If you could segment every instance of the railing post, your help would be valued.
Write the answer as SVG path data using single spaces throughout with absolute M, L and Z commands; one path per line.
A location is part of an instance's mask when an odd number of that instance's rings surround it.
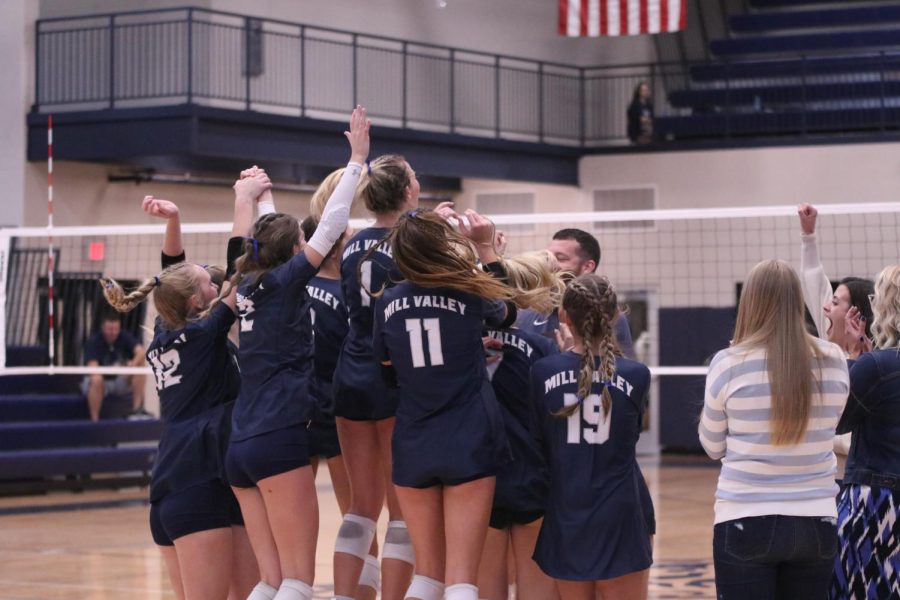
M 455 49 L 450 48 L 450 55 L 449 85 L 450 99 L 449 115 L 450 127 L 450 133 L 455 133 L 456 124 L 455 99 L 455 64 L 456 60 L 455 55 Z
M 358 94 L 358 85 L 357 81 L 358 77 L 358 34 L 353 33 L 352 38 L 352 100 L 353 98 L 352 104 L 354 108 L 359 103 Z
M 187 10 L 187 95 L 187 103 L 192 105 L 193 99 L 193 13 L 194 9 L 190 6 Z
M 109 19 L 109 105 L 109 109 L 113 109 L 115 101 L 115 25 L 116 15 L 111 15 Z
M 501 108 L 500 104 L 501 100 L 501 88 L 500 65 L 500 57 L 495 55 L 494 63 L 495 65 L 495 137 L 500 139 L 501 123 Z
M 540 144 L 544 142 L 544 96 L 543 92 L 544 76 L 544 66 L 543 62 L 539 62 L 538 65 L 538 135 Z
M 306 96 L 305 92 L 306 88 L 305 75 L 306 49 L 306 26 L 301 24 L 300 29 L 301 56 L 300 58 L 300 116 L 302 117 L 306 115 Z
M 407 127 L 407 114 L 408 108 L 407 104 L 408 98 L 407 90 L 408 78 L 407 67 L 408 51 L 408 43 L 405 41 L 402 42 L 402 111 L 401 120 L 403 129 Z
M 583 148 L 586 144 L 587 134 L 587 85 L 585 68 L 582 67 L 578 69 L 580 74 L 579 81 L 579 111 L 580 121 L 579 125 L 580 131 L 580 144 Z
M 250 17 L 244 18 L 244 44 L 245 48 L 244 59 L 245 91 L 245 110 L 251 111 L 251 81 L 250 77 L 251 69 L 250 63 L 251 57 L 251 28 Z
M 35 55 L 35 76 L 34 99 L 34 103 L 32 107 L 32 112 L 38 112 L 41 102 L 40 91 L 41 93 L 40 83 L 42 75 L 41 71 L 40 50 L 41 49 L 40 20 L 36 20 L 34 25 Z M 0 368 L 6 364 L 0 361 Z

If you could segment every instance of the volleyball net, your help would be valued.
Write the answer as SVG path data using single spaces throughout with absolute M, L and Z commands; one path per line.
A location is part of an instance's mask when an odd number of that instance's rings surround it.
M 508 238 L 507 255 L 546 248 L 556 231 L 566 228 L 579 228 L 594 234 L 600 242 L 602 254 L 598 272 L 610 277 L 627 309 L 636 355 L 658 376 L 703 375 L 710 356 L 727 345 L 732 333 L 740 287 L 750 268 L 762 259 L 781 258 L 800 270 L 800 224 L 794 204 L 781 206 L 682 210 L 620 211 L 489 215 Z M 159 272 L 164 225 L 0 229 L 0 375 L 101 372 L 108 374 L 133 372 L 135 368 L 119 367 L 89 369 L 83 366 L 84 341 L 99 329 L 103 316 L 109 313 L 98 279 L 109 276 L 130 287 Z M 869 203 L 820 205 L 816 239 L 826 272 L 834 282 L 846 276 L 873 277 L 884 266 L 898 262 L 898 232 L 900 204 Z M 231 223 L 183 224 L 184 242 L 188 260 L 202 264 L 223 264 Z M 123 316 L 123 326 L 147 345 L 156 313 L 150 301 L 143 308 Z M 48 261 L 48 233 L 53 233 L 53 262 Z M 49 316 L 51 294 L 53 299 L 53 336 Z M 52 289 L 47 265 L 53 264 Z M 367 225 L 362 221 L 355 221 L 355 228 Z

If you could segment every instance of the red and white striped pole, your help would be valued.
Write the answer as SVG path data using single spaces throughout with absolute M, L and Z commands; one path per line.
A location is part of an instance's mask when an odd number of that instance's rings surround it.
M 53 224 L 53 128 L 52 115 L 48 115 L 48 257 L 47 261 L 48 279 L 48 309 L 49 353 L 49 363 L 52 368 L 55 362 L 55 333 L 54 310 L 54 274 L 55 266 L 54 261 Z

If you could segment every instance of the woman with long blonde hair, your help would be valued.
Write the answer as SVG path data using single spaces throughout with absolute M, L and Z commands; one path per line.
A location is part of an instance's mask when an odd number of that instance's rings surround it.
M 900 264 L 885 268 L 877 277 L 872 300 L 874 350 L 859 357 L 850 370 L 850 396 L 837 428 L 838 433 L 853 433 L 843 482 L 844 486 L 838 500 L 838 533 L 840 549 L 835 561 L 830 597 L 835 599 L 873 597 L 883 598 L 900 596 L 900 456 Z
M 716 493 L 713 551 L 718 599 L 770 598 L 817 599 L 825 596 L 837 547 L 835 494 L 836 460 L 832 445 L 837 422 L 849 389 L 847 367 L 842 350 L 834 344 L 808 335 L 804 325 L 804 306 L 799 277 L 785 261 L 770 260 L 759 263 L 750 271 L 742 292 L 732 346 L 715 355 L 707 375 L 705 401 L 699 428 L 700 441 L 709 456 L 723 462 Z

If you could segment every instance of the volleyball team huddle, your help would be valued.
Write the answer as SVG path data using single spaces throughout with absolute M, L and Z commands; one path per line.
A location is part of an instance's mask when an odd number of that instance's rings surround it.
M 253 166 L 235 184 L 235 212 L 225 271 L 185 261 L 177 206 L 165 200 L 145 197 L 144 211 L 168 220 L 160 273 L 129 293 L 113 280 L 103 279 L 105 297 L 116 310 L 129 311 L 151 295 L 159 315 L 147 354 L 159 392 L 163 429 L 150 489 L 150 526 L 179 599 L 311 600 L 319 519 L 314 470 L 323 459 L 328 466 L 343 519 L 334 548 L 334 599 L 492 600 L 507 597 L 507 548 L 512 548 L 517 599 L 646 598 L 656 518 L 635 454 L 650 384 L 648 367 L 621 356 L 614 331 L 620 315 L 615 290 L 606 278 L 593 274 L 600 257 L 569 273 L 549 250 L 502 258 L 503 238 L 488 219 L 470 210 L 459 216 L 447 202 L 432 210 L 418 209 L 419 184 L 403 157 L 388 155 L 369 161 L 369 124 L 364 107 L 355 108 L 349 126 L 350 161 L 320 184 L 304 222 L 275 210 L 267 173 Z M 372 226 L 354 233 L 347 225 L 354 198 L 364 203 L 375 219 Z M 548 314 L 560 325 L 552 338 L 521 325 Z M 386 503 L 389 519 L 384 540 L 377 540 L 376 523 Z

